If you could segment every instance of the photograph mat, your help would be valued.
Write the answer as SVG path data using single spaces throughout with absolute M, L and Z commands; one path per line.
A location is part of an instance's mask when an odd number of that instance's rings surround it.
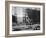
M 16 4 L 10 4 L 9 15 L 10 20 L 8 21 L 10 22 L 9 27 L 9 34 L 21 34 L 32 33 L 42 33 L 43 31 L 43 6 L 41 5 L 42 6 L 38 5 L 28 5 Z M 22 7 L 27 7 L 36 8 L 40 8 L 40 30 L 32 30 L 20 31 L 12 31 L 12 7 L 17 7 L 15 6 Z

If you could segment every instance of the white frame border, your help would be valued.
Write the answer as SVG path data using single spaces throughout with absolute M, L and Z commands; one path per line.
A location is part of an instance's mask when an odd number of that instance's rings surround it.
M 38 5 L 28 5 L 16 4 L 10 4 L 9 15 L 10 20 L 8 21 L 10 22 L 9 29 L 9 34 L 22 34 L 33 33 L 43 33 L 43 6 L 41 5 L 42 6 Z M 33 7 L 40 8 L 40 13 L 41 17 L 40 15 L 41 19 L 40 17 L 41 22 L 40 20 L 41 25 L 40 23 L 41 27 L 40 25 L 41 29 L 40 27 L 41 30 L 29 31 L 20 31 L 16 32 L 18 31 L 13 32 L 12 29 L 12 20 L 11 22 L 12 18 L 12 6 L 16 6 L 25 7 Z

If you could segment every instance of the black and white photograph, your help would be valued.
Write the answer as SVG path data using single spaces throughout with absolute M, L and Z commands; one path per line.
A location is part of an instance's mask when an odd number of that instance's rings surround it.
M 29 30 L 40 30 L 40 8 L 30 7 L 16 7 L 18 6 L 14 7 L 13 5 L 12 10 L 12 31 L 16 31 Z
M 8 5 L 10 7 L 6 8 L 6 11 L 8 11 L 10 13 L 7 15 L 10 18 L 8 19 L 9 20 L 7 23 L 10 25 L 8 26 L 9 28 L 8 29 L 9 31 L 8 32 L 10 35 L 13 35 L 13 36 L 18 36 L 18 35 L 29 35 L 30 33 L 31 35 L 35 35 L 35 34 L 43 34 L 43 28 L 44 26 L 43 25 L 44 22 L 43 22 L 44 17 L 43 16 L 45 16 L 43 15 L 43 5 L 41 3 L 40 4 L 39 3 L 38 4 L 35 3 L 35 4 L 34 3 L 31 3 L 29 4 L 29 3 L 23 3 L 21 2 L 21 3 L 19 3 L 17 2 L 17 3 L 10 3 L 10 4 L 8 3 L 9 5 Z M 21 3 L 22 3 L 22 4 Z M 41 4 L 41 5 L 40 5 Z M 8 10 L 7 10 L 8 9 Z

